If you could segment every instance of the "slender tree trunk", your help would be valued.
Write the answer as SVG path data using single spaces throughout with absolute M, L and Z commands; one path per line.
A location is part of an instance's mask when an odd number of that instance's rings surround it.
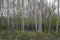
M 52 7 L 49 6 L 49 21 L 48 19 L 49 23 L 48 22 L 49 26 L 48 24 L 48 30 L 49 40 L 50 40 L 50 36 L 51 28 L 51 23 L 52 15 L 52 11 L 50 9 Z M 50 5 L 50 3 L 48 4 Z
M 4 16 L 4 0 L 2 0 L 2 17 Z M 2 22 L 2 27 L 4 27 L 4 18 L 2 18 Z M 5 30 L 3 29 L 2 29 L 3 31 Z
M 49 17 L 48 12 L 47 1 L 46 2 L 46 15 L 47 25 L 47 29 L 49 25 L 48 15 Z M 48 33 L 48 30 L 47 31 Z
M 37 33 L 37 11 L 36 0 L 34 0 L 33 3 L 34 8 L 35 20 L 35 30 Z
M 58 12 L 57 17 L 57 23 L 56 28 L 56 32 L 58 32 L 59 20 L 59 0 L 57 0 L 58 7 L 57 8 L 57 14 Z
M 22 0 L 22 30 L 20 30 L 24 32 L 24 10 L 25 12 L 24 8 L 25 8 L 24 4 L 24 0 Z
M 52 14 L 52 10 L 50 8 L 52 7 L 49 6 L 49 23 L 48 34 L 50 35 L 51 28 L 51 24 Z M 50 1 L 49 4 L 50 5 Z
M 49 29 L 48 33 L 50 33 L 51 25 L 51 21 L 52 15 L 50 11 L 49 13 Z
M 3 17 L 3 0 L 1 0 L 1 16 Z M 3 25 L 3 18 L 2 19 L 2 25 Z M 2 27 L 3 27 L 3 26 L 2 26 Z
M 43 19 L 43 0 L 40 0 L 40 4 L 41 6 L 40 7 L 39 29 L 38 32 L 40 32 L 41 33 L 42 32 L 42 22 L 44 21 L 42 20 Z M 42 4 L 42 5 L 41 4 Z
M 52 10 L 53 8 L 52 13 L 55 14 L 56 7 L 55 9 L 56 5 L 55 4 L 56 0 L 55 0 L 51 3 L 53 3 L 52 7 L 53 6 Z M 53 30 L 56 31 L 56 30 L 57 29 Z
M 14 13 L 15 15 L 14 9 L 15 5 L 14 4 L 15 0 L 13 0 L 12 7 L 12 12 L 13 10 L 12 17 L 12 30 L 14 30 Z
M 27 0 L 28 5 L 27 3 L 26 8 L 26 12 L 28 21 L 27 19 L 28 22 L 30 17 L 29 16 L 29 8 L 30 8 L 29 4 L 29 0 Z M 27 32 L 29 29 L 29 22 L 27 24 Z
M 9 31 L 9 0 L 6 0 L 7 2 L 6 1 L 7 5 L 7 27 Z

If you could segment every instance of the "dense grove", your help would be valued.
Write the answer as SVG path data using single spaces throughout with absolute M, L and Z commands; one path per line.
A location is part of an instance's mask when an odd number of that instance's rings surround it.
M 23 0 L 0 0 L 0 40 L 60 40 L 60 22 L 59 7 L 59 0 L 52 0 L 50 3 L 50 0 L 49 1 L 48 3 L 48 0 L 25 0 L 27 1 Z M 37 26 L 37 30 L 36 32 L 36 28 Z M 58 12 L 55 12 L 56 11 Z M 43 32 L 40 32 L 41 31 Z
M 8 30 L 8 25 L 9 25 L 9 29 L 10 31 L 12 28 L 12 18 L 10 16 L 9 20 L 9 24 L 8 23 L 8 21 L 7 17 L 0 17 L 0 31 L 3 30 Z M 33 17 L 29 18 L 30 19 L 26 18 L 24 20 L 24 30 L 27 30 L 28 28 L 28 31 L 35 31 L 35 25 Z M 22 21 L 20 16 L 15 16 L 14 21 L 14 29 L 20 30 L 21 29 Z M 52 17 L 51 22 L 50 26 L 51 24 L 50 30 L 52 31 L 56 31 L 57 20 L 56 15 L 55 13 Z M 44 31 L 48 31 L 49 29 L 49 20 L 50 22 L 49 18 L 47 18 L 43 17 L 42 26 L 42 30 Z M 59 24 L 60 24 L 60 17 L 59 19 Z M 37 21 L 37 27 L 39 25 Z M 60 29 L 60 25 L 59 25 L 59 29 Z
M 22 22 L 21 22 L 21 17 L 20 16 L 16 16 L 17 17 L 17 19 L 16 18 L 14 19 L 14 28 L 12 28 L 12 18 L 10 17 L 10 19 L 9 19 L 9 29 L 8 29 L 8 26 L 7 26 L 8 24 L 7 24 L 7 18 L 6 17 L 0 17 L 0 40 L 8 40 L 9 39 L 9 40 L 39 40 L 40 39 L 40 40 L 49 40 L 50 39 L 50 40 L 60 40 L 60 30 L 58 30 L 58 32 L 56 32 L 56 21 L 58 20 L 56 19 L 56 15 L 52 16 L 52 22 L 51 22 L 50 32 L 49 32 L 49 26 L 48 25 L 49 25 L 49 18 L 46 19 L 46 18 L 43 17 L 43 24 L 42 24 L 42 29 L 43 30 L 42 33 L 39 33 L 39 32 L 35 32 L 35 26 L 34 26 L 35 24 L 34 24 L 34 20 L 32 20 L 33 18 L 31 18 L 29 20 L 27 18 L 25 18 L 24 23 L 25 23 L 25 27 L 24 30 L 26 31 L 24 33 L 21 32 L 21 24 Z M 59 22 L 60 22 L 60 19 L 59 19 Z M 29 25 L 27 26 L 27 25 Z M 60 27 L 59 28 L 60 29 Z M 4 20 L 3 19 L 4 19 Z M 47 20 L 48 20 L 48 21 Z M 33 23 L 33 24 L 32 24 Z M 59 23 L 60 24 L 60 23 Z M 59 25 L 60 26 L 60 25 Z

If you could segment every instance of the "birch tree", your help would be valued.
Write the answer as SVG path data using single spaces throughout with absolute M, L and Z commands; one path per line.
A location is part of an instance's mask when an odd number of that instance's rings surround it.
M 25 8 L 24 4 L 24 0 L 22 0 L 22 32 L 24 32 L 24 10 L 25 12 L 24 8 Z
M 29 16 L 30 4 L 29 6 L 30 1 L 29 3 L 30 0 L 25 0 L 27 1 L 26 4 L 26 20 L 29 21 Z M 29 22 L 27 22 L 27 32 L 29 29 Z
M 6 5 L 7 9 L 6 8 L 7 12 L 7 26 L 9 31 L 9 0 L 4 0 L 6 1 Z
M 1 17 L 3 17 L 3 0 L 1 0 Z M 1 24 L 3 25 L 3 18 L 1 18 L 2 22 Z M 3 27 L 2 25 L 1 27 Z
M 15 2 L 14 4 L 15 0 L 13 0 L 12 3 L 12 29 L 14 29 L 14 23 L 15 25 L 14 20 L 15 16 L 14 18 L 15 15 L 15 11 L 14 9 L 15 7 Z
M 40 4 L 41 6 L 40 6 L 40 15 L 39 16 L 41 17 L 39 18 L 39 29 L 38 29 L 38 32 L 40 32 L 40 33 L 42 32 L 42 18 L 44 18 L 42 17 L 43 16 L 43 3 L 45 2 L 43 0 L 40 0 Z M 41 5 L 42 4 L 42 5 Z
M 35 29 L 37 33 L 37 1 L 35 0 L 33 0 L 33 5 L 34 9 L 35 19 Z
M 57 6 L 58 4 L 57 9 L 57 23 L 56 28 L 56 32 L 58 32 L 59 20 L 59 0 L 57 0 Z
M 2 7 L 1 5 L 2 9 L 2 17 L 6 16 L 4 15 L 5 13 L 5 9 L 4 11 L 5 7 L 5 3 L 4 5 L 5 1 L 3 0 L 2 1 Z M 4 27 L 4 18 L 2 18 L 2 25 L 3 23 L 2 27 Z M 4 29 L 3 28 L 3 30 L 4 30 Z

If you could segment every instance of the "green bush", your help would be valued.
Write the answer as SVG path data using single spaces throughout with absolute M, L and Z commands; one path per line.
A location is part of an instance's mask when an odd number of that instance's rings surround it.
M 59 40 L 60 38 L 60 33 L 53 32 L 49 33 L 45 32 L 39 33 L 32 31 L 27 32 L 29 31 L 25 31 L 25 32 L 21 34 L 22 33 L 18 30 L 15 30 L 11 31 L 11 29 L 8 33 L 8 31 L 4 31 L 2 32 L 1 30 L 0 36 L 0 40 L 5 40 L 3 39 L 8 40 L 6 39 L 15 40 L 39 40 L 37 39 L 46 40 L 50 40 L 48 39 L 53 40 Z

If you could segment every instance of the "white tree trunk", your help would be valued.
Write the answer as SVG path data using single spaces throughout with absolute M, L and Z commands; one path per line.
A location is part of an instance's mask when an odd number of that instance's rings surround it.
M 7 26 L 9 31 L 9 0 L 6 0 L 6 3 L 7 7 L 6 5 L 7 9 Z
M 22 0 L 22 30 L 24 33 L 24 13 L 25 9 L 24 11 L 25 7 L 24 4 L 24 0 Z
M 37 33 L 37 7 L 36 0 L 33 0 L 33 4 L 34 10 L 34 15 L 35 17 L 34 16 L 35 20 L 35 30 Z
M 57 10 L 57 14 L 58 12 L 57 17 L 57 23 L 56 28 L 56 32 L 58 32 L 59 20 L 59 0 L 57 0 L 57 5 L 58 3 Z
M 42 24 L 43 12 L 43 0 L 40 0 L 40 13 L 39 18 L 40 16 L 39 21 L 39 27 L 38 32 L 40 32 L 41 34 L 42 30 Z M 41 4 L 42 4 L 42 5 L 41 6 Z
M 4 7 L 3 0 L 1 0 L 1 16 L 3 17 L 3 9 Z M 4 20 L 2 17 L 2 28 L 4 26 Z M 3 30 L 4 29 L 2 29 L 2 30 Z

